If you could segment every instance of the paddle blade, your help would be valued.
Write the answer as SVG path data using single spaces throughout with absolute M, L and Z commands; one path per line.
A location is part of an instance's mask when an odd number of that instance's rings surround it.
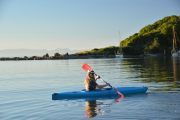
M 90 66 L 87 64 L 83 64 L 82 66 L 83 67 L 81 68 L 87 72 L 92 70 L 91 66 Z

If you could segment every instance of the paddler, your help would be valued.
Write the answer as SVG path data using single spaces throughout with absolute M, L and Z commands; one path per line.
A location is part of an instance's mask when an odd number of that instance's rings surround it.
M 96 80 L 101 78 L 99 77 L 101 76 L 94 74 L 96 73 L 92 70 L 90 71 L 88 71 L 88 73 L 84 82 L 85 86 L 85 89 L 88 91 L 92 91 L 98 89 L 96 88 L 101 89 L 105 87 L 110 85 L 106 84 L 101 85 L 97 84 Z

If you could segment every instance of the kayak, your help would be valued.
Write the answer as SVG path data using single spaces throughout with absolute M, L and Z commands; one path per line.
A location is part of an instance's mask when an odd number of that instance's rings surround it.
M 81 99 L 98 98 L 106 98 L 117 97 L 119 96 L 116 91 L 112 88 L 107 88 L 105 89 L 100 89 L 93 91 L 88 91 L 84 90 L 78 91 L 67 92 L 55 93 L 52 94 L 52 98 L 53 100 L 70 99 Z M 146 93 L 148 88 L 146 87 L 117 87 L 116 89 L 122 93 L 123 95 L 138 94 Z
M 108 98 L 117 97 L 119 96 L 116 91 L 112 88 L 106 88 L 104 89 L 100 89 L 92 91 L 88 91 L 84 90 L 78 91 L 67 92 L 53 93 L 52 96 L 52 100 L 56 100 L 69 99 L 86 99 L 93 98 L 91 99 L 100 98 Z M 138 94 L 146 93 L 148 89 L 147 87 L 117 87 L 116 89 L 122 93 L 124 95 Z

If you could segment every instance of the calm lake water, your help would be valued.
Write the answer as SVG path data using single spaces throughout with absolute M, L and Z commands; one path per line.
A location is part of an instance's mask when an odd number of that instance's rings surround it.
M 67 60 L 58 60 L 50 61 L 52 60 L 36 61 L 0 61 L 0 119 L 3 120 L 69 120 L 71 119 L 76 120 L 82 120 L 92 118 L 92 119 L 103 120 L 137 119 L 138 120 L 165 119 L 169 120 L 173 119 L 178 120 L 180 119 L 180 58 L 149 57 L 147 58 L 125 58 L 103 59 L 89 59 Z M 52 93 L 57 92 L 80 90 L 84 88 L 83 82 L 86 74 L 80 66 L 84 63 L 88 63 L 93 67 L 97 74 L 101 75 L 102 78 L 110 83 L 114 86 L 147 86 L 149 89 L 147 94 L 135 95 L 125 97 L 123 100 L 117 103 L 114 99 L 108 99 L 92 101 L 78 100 L 52 100 Z M 103 83 L 100 79 L 98 82 Z

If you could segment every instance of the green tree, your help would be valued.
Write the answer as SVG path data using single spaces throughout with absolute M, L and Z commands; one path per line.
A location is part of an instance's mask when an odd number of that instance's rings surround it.
M 150 53 L 158 53 L 160 50 L 160 45 L 158 39 L 159 38 L 154 38 L 156 39 L 152 40 L 150 44 L 146 46 L 148 47 L 145 48 L 145 52 Z

